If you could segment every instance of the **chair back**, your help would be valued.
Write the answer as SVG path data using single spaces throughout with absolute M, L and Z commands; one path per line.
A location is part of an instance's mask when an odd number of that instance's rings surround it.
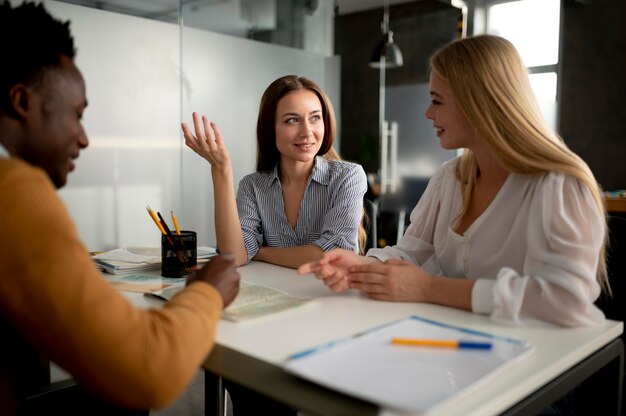
M 377 232 L 378 202 L 368 198 L 364 198 L 363 204 L 365 213 L 364 227 L 367 233 L 367 243 L 365 248 L 365 252 L 371 248 L 378 248 L 377 239 L 378 241 Z

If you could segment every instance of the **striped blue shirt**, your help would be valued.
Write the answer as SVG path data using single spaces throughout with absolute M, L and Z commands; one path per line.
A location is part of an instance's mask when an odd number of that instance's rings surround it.
M 315 165 L 309 178 L 300 208 L 299 214 L 295 229 L 291 227 L 285 213 L 281 185 L 278 174 L 278 166 L 271 172 L 257 172 L 247 175 L 240 181 L 237 194 L 237 204 L 244 241 L 249 261 L 255 256 L 260 247 L 290 247 L 314 244 L 326 251 L 336 248 L 358 251 L 358 231 L 362 216 L 363 198 L 367 188 L 367 180 L 364 170 L 360 165 L 344 161 L 330 160 L 317 156 Z

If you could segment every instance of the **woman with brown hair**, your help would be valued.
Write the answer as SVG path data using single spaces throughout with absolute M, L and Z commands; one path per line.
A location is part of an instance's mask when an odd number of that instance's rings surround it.
M 315 83 L 307 78 L 288 75 L 277 79 L 270 84 L 262 96 L 257 124 L 257 171 L 246 176 L 240 181 L 236 198 L 234 192 L 233 173 L 230 157 L 216 124 L 208 121 L 207 117 L 193 114 L 195 136 L 184 122 L 182 126 L 186 145 L 210 163 L 215 199 L 215 221 L 217 244 L 220 251 L 234 253 L 236 265 L 243 265 L 254 260 L 295 268 L 304 263 L 320 259 L 325 251 L 340 248 L 355 252 L 364 245 L 366 235 L 362 225 L 363 199 L 367 186 L 367 179 L 361 166 L 341 160 L 333 148 L 336 129 L 333 107 L 325 92 Z M 296 410 L 251 391 L 237 384 L 224 381 L 232 401 L 234 414 L 242 415 L 259 413 L 277 415 L 296 415 Z
M 307 78 L 290 75 L 280 78 L 271 83 L 262 96 L 257 124 L 257 171 L 246 176 L 240 182 L 235 198 L 232 167 L 230 157 L 216 124 L 208 121 L 208 117 L 193 114 L 195 136 L 184 122 L 182 125 L 186 145 L 210 163 L 215 197 L 215 221 L 217 244 L 220 252 L 233 252 L 238 266 L 254 260 L 295 268 L 306 262 L 320 259 L 324 252 L 340 247 L 357 253 L 360 243 L 366 239 L 362 226 L 363 197 L 367 187 L 367 179 L 361 166 L 340 160 L 333 148 L 336 130 L 333 106 L 324 91 L 315 83 Z

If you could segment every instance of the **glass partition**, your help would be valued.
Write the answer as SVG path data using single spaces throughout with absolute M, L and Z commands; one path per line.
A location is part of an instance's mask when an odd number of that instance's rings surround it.
M 190 121 L 192 111 L 206 114 L 219 125 L 233 160 L 236 187 L 240 177 L 254 170 L 256 152 L 255 129 L 258 106 L 262 92 L 277 77 L 291 73 L 310 77 L 327 89 L 331 97 L 338 106 L 339 60 L 328 54 L 217 33 L 184 24 L 194 19 L 194 7 L 183 8 L 179 0 L 169 4 L 177 7 L 176 19 L 155 19 L 50 0 L 43 2 L 49 11 L 59 19 L 70 21 L 78 52 L 76 62 L 85 77 L 89 105 L 84 117 L 84 125 L 90 140 L 90 146 L 82 152 L 74 171 L 60 194 L 77 226 L 80 236 L 90 250 L 104 250 L 125 246 L 159 246 L 159 233 L 146 210 L 147 204 L 168 219 L 171 210 L 176 213 L 182 228 L 198 231 L 198 245 L 215 245 L 212 185 L 208 163 L 185 147 L 180 129 L 181 120 Z M 326 44 L 325 39 L 307 44 Z M 118 3 L 128 6 L 136 1 Z M 326 13 L 321 8 L 315 13 Z
M 84 115 L 84 125 L 91 143 L 81 154 L 67 184 L 60 193 L 77 225 L 81 237 L 90 250 L 104 250 L 126 245 L 158 246 L 159 233 L 146 211 L 146 204 L 166 214 L 171 210 L 178 211 L 180 196 L 180 152 L 179 125 L 180 53 L 179 30 L 178 25 L 89 8 L 51 1 L 44 3 L 51 13 L 64 20 L 69 18 L 77 49 L 76 63 L 85 77 L 89 105 Z
M 230 153 L 234 170 L 235 187 L 243 176 L 254 171 L 256 158 L 256 122 L 260 98 L 267 86 L 278 77 L 289 74 L 297 74 L 308 77 L 326 86 L 331 75 L 326 72 L 326 60 L 323 56 L 296 49 L 277 46 L 185 27 L 182 36 L 183 97 L 182 101 L 183 119 L 189 123 L 193 111 L 204 114 L 217 123 Z M 199 235 L 199 241 L 209 236 L 208 242 L 214 243 L 213 208 L 213 193 L 209 163 L 185 147 L 183 154 L 184 216 L 189 224 L 193 224 Z M 338 66 L 336 65 L 334 77 L 338 78 Z
M 157 0 L 61 0 L 62 2 L 153 20 L 177 24 L 183 15 L 185 27 L 191 27 L 236 37 L 244 38 L 326 54 L 332 53 L 333 31 L 332 20 L 335 4 L 332 0 Z

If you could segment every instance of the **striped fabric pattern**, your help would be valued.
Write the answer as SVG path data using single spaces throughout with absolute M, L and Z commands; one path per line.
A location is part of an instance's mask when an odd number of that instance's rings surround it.
M 257 172 L 247 175 L 240 181 L 237 196 L 237 203 L 241 226 L 249 261 L 254 257 L 261 246 L 276 247 L 290 247 L 314 244 L 326 251 L 336 248 L 358 251 L 357 236 L 362 214 L 363 198 L 367 188 L 367 180 L 364 170 L 360 165 L 344 161 L 326 160 L 318 155 L 301 203 L 299 216 L 295 229 L 291 227 L 285 214 L 281 186 L 278 175 L 278 166 L 272 172 Z

